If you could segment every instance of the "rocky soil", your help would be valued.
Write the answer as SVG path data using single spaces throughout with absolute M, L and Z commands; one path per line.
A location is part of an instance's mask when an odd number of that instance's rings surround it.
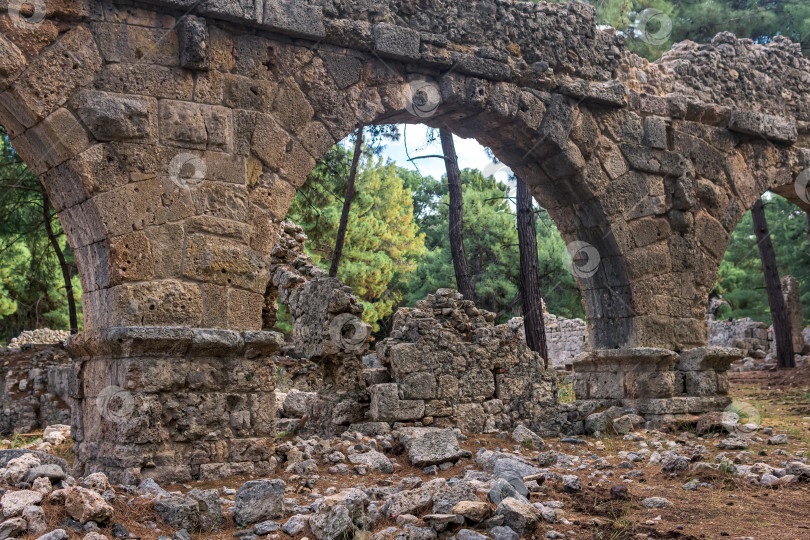
M 212 538 L 326 539 L 351 538 L 377 539 L 658 538 L 734 538 L 777 539 L 810 537 L 810 463 L 810 398 L 805 385 L 771 386 L 775 381 L 746 382 L 735 385 L 735 412 L 709 414 L 694 422 L 647 430 L 631 423 L 626 435 L 615 433 L 627 429 L 627 415 L 607 418 L 603 436 L 544 440 L 524 427 L 494 435 L 467 437 L 458 430 L 397 426 L 391 432 L 347 433 L 336 439 L 300 438 L 293 433 L 278 441 L 276 474 L 264 479 L 237 478 L 191 485 L 159 486 L 149 479 L 139 486 L 111 486 L 101 472 L 73 479 L 67 463 L 53 454 L 70 455 L 66 426 L 51 427 L 25 450 L 0 450 L 0 479 L 2 483 L 0 540 L 16 536 L 48 540 L 122 538 L 181 540 Z

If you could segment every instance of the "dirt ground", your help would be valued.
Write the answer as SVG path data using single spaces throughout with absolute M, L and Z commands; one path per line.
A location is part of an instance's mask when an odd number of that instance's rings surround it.
M 564 504 L 563 514 L 568 523 L 542 523 L 534 537 L 541 538 L 552 529 L 569 537 L 587 539 L 674 538 L 687 539 L 753 538 L 757 540 L 810 540 L 810 484 L 805 481 L 774 489 L 750 484 L 721 471 L 713 478 L 700 478 L 713 486 L 689 492 L 681 487 L 694 477 L 687 471 L 674 478 L 662 473 L 660 464 L 637 463 L 634 468 L 643 472 L 643 476 L 626 483 L 631 497 L 623 501 L 611 501 L 609 494 L 611 484 L 622 483 L 621 451 L 639 450 L 639 443 L 614 435 L 598 439 L 585 437 L 586 445 L 563 443 L 558 439 L 546 439 L 547 448 L 589 460 L 604 458 L 612 464 L 610 480 L 599 483 L 592 477 L 593 467 L 577 471 L 558 471 L 562 474 L 577 474 L 582 480 L 582 491 L 574 494 L 565 493 L 558 481 L 547 481 L 542 492 L 531 494 L 531 502 L 558 500 Z M 754 372 L 734 375 L 731 392 L 734 399 L 756 410 L 761 426 L 773 428 L 773 435 L 787 433 L 789 443 L 783 446 L 767 446 L 763 434 L 751 441 L 747 452 L 726 452 L 727 457 L 749 465 L 761 461 L 779 468 L 801 456 L 810 456 L 810 367 L 797 371 Z M 393 475 L 329 475 L 323 465 L 318 479 L 305 479 L 282 471 L 276 476 L 288 482 L 288 496 L 304 506 L 313 503 L 312 489 L 322 493 L 331 486 L 339 490 L 350 487 L 395 486 L 404 477 L 422 476 L 422 470 L 409 465 L 406 456 L 390 456 L 397 464 Z M 116 521 L 125 525 L 132 534 L 147 540 L 174 532 L 157 517 L 146 502 L 131 505 L 121 500 L 115 503 Z M 645 440 L 685 442 L 691 440 L 706 446 L 712 460 L 720 451 L 716 445 L 723 436 L 716 434 L 698 439 L 688 428 L 644 437 Z M 524 457 L 530 457 L 538 452 L 514 448 L 512 441 L 492 436 L 472 436 L 460 445 L 474 453 L 482 447 L 519 452 Z M 163 486 L 169 490 L 186 491 L 194 487 L 204 489 L 228 487 L 237 489 L 249 478 L 233 478 L 225 481 L 201 482 L 178 486 Z M 221 531 L 194 535 L 195 539 L 230 539 L 238 531 L 229 515 Z M 446 478 L 463 474 L 466 468 L 478 468 L 473 459 L 463 459 L 452 468 L 438 474 Z M 642 499 L 653 496 L 668 498 L 674 505 L 663 509 L 646 509 L 641 504 Z M 45 505 L 50 524 L 55 527 L 64 517 L 64 508 Z M 376 532 L 394 523 L 384 519 L 375 526 Z M 111 530 L 103 530 L 106 535 L 112 539 Z M 72 538 L 82 538 L 82 534 L 72 533 Z M 307 537 L 306 532 L 295 538 Z

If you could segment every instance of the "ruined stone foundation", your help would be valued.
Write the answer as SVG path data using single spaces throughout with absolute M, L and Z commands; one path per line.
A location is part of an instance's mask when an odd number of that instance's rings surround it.
M 456 291 L 440 288 L 436 293 L 417 303 L 415 308 L 401 308 L 395 315 L 391 336 L 377 346 L 377 357 L 382 366 L 380 379 L 390 378 L 390 382 L 373 385 L 369 389 L 371 400 L 369 416 L 372 421 L 397 422 L 419 421 L 427 425 L 458 427 L 469 434 L 511 429 L 520 422 L 541 433 L 548 433 L 556 423 L 558 414 L 555 371 L 544 369 L 544 362 L 540 355 L 532 351 L 508 324 L 495 325 L 495 314 L 478 308 Z
M 74 360 L 75 386 L 72 390 L 72 430 L 76 455 L 75 474 L 80 476 L 99 471 L 106 473 L 114 483 L 132 484 L 150 477 L 161 483 L 174 483 L 244 474 L 262 476 L 272 471 L 275 429 L 275 383 L 274 364 L 268 360 L 282 345 L 282 336 L 274 332 L 242 332 L 174 327 L 120 327 L 87 332 L 70 340 L 66 345 Z
M 658 422 L 725 409 L 731 402 L 727 373 L 731 363 L 743 356 L 743 350 L 720 347 L 701 347 L 677 353 L 668 349 L 644 348 L 598 350 L 582 354 L 574 364 L 575 378 L 575 392 L 578 408 L 592 409 L 607 408 L 615 405 L 632 408 L 649 421 Z

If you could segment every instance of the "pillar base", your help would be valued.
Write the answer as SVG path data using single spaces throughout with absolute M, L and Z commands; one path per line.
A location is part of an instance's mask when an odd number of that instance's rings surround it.
M 106 473 L 114 483 L 135 484 L 148 477 L 163 483 L 177 483 L 200 479 L 215 479 L 239 474 L 262 475 L 272 471 L 275 435 L 275 369 L 272 357 L 283 345 L 283 336 L 274 332 L 242 332 L 174 327 L 120 327 L 91 331 L 71 338 L 66 346 L 73 359 L 72 426 L 76 457 L 75 474 L 84 475 L 98 471 Z
M 635 409 L 638 414 L 651 421 L 666 421 L 725 409 L 731 402 L 727 373 L 728 368 L 733 361 L 743 357 L 743 350 L 719 347 L 701 347 L 677 353 L 667 349 L 645 348 L 598 350 L 582 354 L 573 365 L 577 409 L 596 410 L 615 405 Z

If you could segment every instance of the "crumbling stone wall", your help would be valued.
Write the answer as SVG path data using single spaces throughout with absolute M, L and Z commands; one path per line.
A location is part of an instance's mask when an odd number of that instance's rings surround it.
M 72 373 L 71 361 L 62 347 L 58 345 L 37 345 L 25 344 L 24 350 L 16 349 L 0 352 L 0 405 L 0 434 L 7 435 L 14 433 L 29 433 L 49 425 L 70 423 L 69 377 Z
M 586 322 L 579 318 L 569 319 L 546 312 L 544 312 L 545 329 L 550 366 L 556 368 L 564 368 L 573 363 L 576 358 L 587 350 L 587 327 Z M 510 320 L 508 324 L 525 340 L 525 333 L 522 317 L 517 317 Z
M 709 341 L 709 346 L 730 346 L 741 349 L 746 357 L 764 358 L 772 346 L 772 339 L 768 327 L 763 323 L 747 318 L 742 319 L 716 320 L 709 323 L 710 330 Z
M 544 369 L 542 358 L 531 350 L 508 324 L 495 325 L 495 314 L 480 309 L 453 290 L 441 289 L 412 308 L 400 308 L 395 315 L 391 335 L 377 346 L 377 358 L 390 375 L 390 383 L 376 384 L 370 388 L 371 400 L 370 419 L 374 421 L 401 422 L 418 421 L 426 425 L 457 426 L 466 431 L 475 433 L 509 429 L 522 422 L 539 431 L 556 414 L 556 374 Z
M 285 375 L 291 379 L 287 385 L 298 390 L 309 391 L 300 399 L 301 403 L 287 408 L 298 422 L 306 416 L 297 428 L 322 433 L 340 433 L 352 423 L 362 422 L 368 401 L 365 391 L 363 356 L 368 353 L 372 328 L 361 320 L 363 307 L 350 288 L 336 278 L 331 278 L 305 254 L 304 245 L 306 237 L 301 228 L 288 220 L 281 225 L 270 263 L 271 279 L 265 297 L 265 326 L 272 327 L 276 322 L 278 302 L 286 306 L 292 318 L 293 332 L 279 356 L 272 358 L 275 364 L 285 369 Z

